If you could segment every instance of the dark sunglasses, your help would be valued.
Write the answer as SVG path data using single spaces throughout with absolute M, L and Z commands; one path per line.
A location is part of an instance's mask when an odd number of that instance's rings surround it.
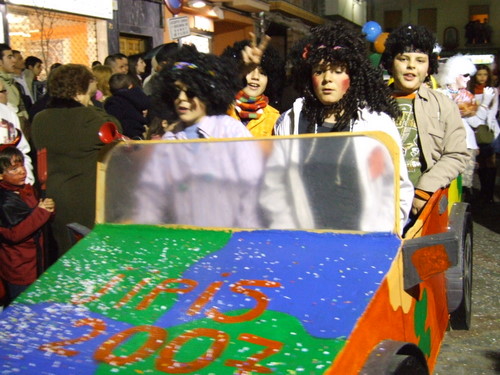
M 191 99 L 192 99 L 198 95 L 192 90 L 190 89 L 183 90 L 176 86 L 174 86 L 174 94 L 176 99 L 180 94 L 182 90 L 190 100 Z

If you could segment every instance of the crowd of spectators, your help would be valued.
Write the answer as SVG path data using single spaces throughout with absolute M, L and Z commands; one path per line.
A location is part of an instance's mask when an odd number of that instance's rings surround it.
M 0 221 L 0 260 L 5 252 L 34 259 L 41 250 L 45 268 L 68 251 L 73 243 L 66 224 L 77 222 L 92 229 L 95 221 L 96 167 L 99 152 L 105 145 L 98 135 L 100 127 L 111 120 L 125 137 L 136 140 L 272 136 L 327 132 L 380 130 L 389 134 L 400 147 L 402 163 L 399 167 L 402 228 L 416 217 L 436 190 L 446 187 L 469 167 L 469 178 L 475 167 L 471 148 L 481 150 L 480 168 L 482 198 L 489 203 L 493 202 L 491 175 L 494 167 L 494 139 L 498 143 L 498 90 L 492 87 L 489 67 L 464 64 L 449 77 L 443 72 L 454 60 L 450 59 L 438 69 L 438 56 L 434 48 L 437 40 L 422 26 L 405 25 L 392 32 L 387 39 L 381 65 L 392 77 L 391 86 L 383 81 L 382 70 L 370 63 L 363 35 L 338 23 L 312 28 L 311 34 L 296 44 L 287 59 L 292 67 L 293 86 L 287 89 L 294 97 L 289 108 L 282 109 L 286 81 L 285 61 L 269 43 L 269 38 L 240 41 L 227 48 L 221 56 L 199 53 L 194 46 L 180 46 L 176 43 L 163 44 L 146 53 L 127 56 L 120 53 L 109 55 L 103 62 L 95 61 L 90 66 L 68 63 L 51 65 L 46 81 L 39 80 L 44 61 L 33 55 L 24 59 L 21 52 L 0 43 L 0 116 L 16 133 L 0 149 L 0 183 L 8 187 L 9 175 L 22 176 L 30 194 L 44 195 L 48 200 L 39 206 L 30 198 L 18 203 L 21 208 L 30 208 L 17 222 Z M 18 266 L 14 257 L 0 267 L 0 277 L 7 286 L 7 304 L 42 272 L 39 264 L 37 274 L 30 270 L 30 277 L 12 277 L 12 270 Z M 40 215 L 28 237 L 29 244 L 15 244 L 9 234 L 36 213 Z M 476 145 L 473 130 L 484 123 L 488 125 L 495 137 L 486 145 Z M 473 79 L 474 85 L 467 90 L 467 81 L 477 72 L 486 71 L 487 79 Z M 439 91 L 429 87 L 430 78 L 433 74 L 442 82 Z M 467 113 L 460 98 L 468 100 L 471 105 Z M 468 195 L 472 197 L 472 184 L 467 179 Z M 45 235 L 42 243 L 38 234 L 42 228 Z M 17 181 L 14 190 L 25 191 Z M 14 148 L 20 150 L 19 155 L 7 150 Z M 2 194 L 0 204 L 7 204 Z

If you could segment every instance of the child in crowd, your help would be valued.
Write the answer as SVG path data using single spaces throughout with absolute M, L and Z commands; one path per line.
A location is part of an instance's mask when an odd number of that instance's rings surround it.
M 268 136 L 272 135 L 274 125 L 280 114 L 275 107 L 279 104 L 285 79 L 284 61 L 279 55 L 278 51 L 271 46 L 268 46 L 263 54 L 261 64 L 246 75 L 243 79 L 243 83 L 244 87 L 236 94 L 235 102 L 229 113 L 233 117 L 241 121 L 254 136 Z M 232 59 L 240 66 L 243 58 L 241 52 L 245 47 L 250 45 L 250 40 L 244 40 L 236 43 L 232 46 L 225 49 L 222 56 Z
M 43 243 L 41 229 L 44 224 L 48 222 L 55 210 L 55 202 L 49 198 L 38 200 L 35 195 L 35 191 L 31 185 L 24 183 L 27 175 L 24 165 L 24 156 L 22 152 L 12 146 L 0 150 L 0 204 L 2 209 L 0 213 L 0 277 L 5 284 L 7 292 L 7 305 L 36 280 L 43 268 L 37 261 L 37 253 L 41 254 Z
M 410 178 L 415 187 L 415 197 L 412 204 L 412 213 L 415 218 L 423 208 L 432 194 L 440 188 L 448 186 L 464 169 L 468 157 L 465 139 L 465 130 L 461 121 L 457 105 L 435 90 L 430 89 L 424 84 L 428 77 L 437 71 L 437 54 L 434 50 L 437 41 L 430 31 L 422 26 L 404 25 L 392 32 L 387 38 L 381 62 L 394 79 L 392 92 L 402 112 L 396 123 L 402 139 L 404 154 Z
M 401 141 L 393 120 L 399 114 L 397 106 L 390 94 L 388 87 L 383 83 L 381 71 L 372 66 L 365 52 L 365 43 L 361 35 L 340 21 L 332 24 L 316 27 L 311 30 L 311 35 L 302 40 L 294 48 L 291 55 L 296 90 L 303 96 L 294 102 L 293 107 L 282 114 L 276 123 L 274 131 L 276 135 L 285 135 L 348 131 L 352 132 L 377 130 L 388 133 L 400 147 Z M 400 217 L 403 224 L 407 220 L 413 196 L 413 188 L 409 180 L 404 159 L 401 155 L 399 168 L 400 180 Z M 341 150 L 332 150 L 333 153 Z
M 145 94 L 141 88 L 134 85 L 133 80 L 129 74 L 117 73 L 112 75 L 109 81 L 110 90 L 113 95 L 104 102 L 104 108 L 108 114 L 115 116 L 120 122 L 122 126 L 124 135 L 132 139 L 143 139 L 145 134 L 148 121 L 146 117 L 151 104 L 149 97 Z

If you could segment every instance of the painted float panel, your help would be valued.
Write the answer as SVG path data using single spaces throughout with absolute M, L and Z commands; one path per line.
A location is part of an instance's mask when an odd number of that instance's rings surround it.
M 53 266 L 0 316 L 0 369 L 6 373 L 31 374 L 66 374 L 70 373 L 103 374 L 157 373 L 232 374 L 238 373 L 319 374 L 327 370 L 383 281 L 400 247 L 401 241 L 396 235 L 387 233 L 365 234 L 348 234 L 269 230 L 237 231 L 168 228 L 156 226 L 103 224 L 98 226 Z

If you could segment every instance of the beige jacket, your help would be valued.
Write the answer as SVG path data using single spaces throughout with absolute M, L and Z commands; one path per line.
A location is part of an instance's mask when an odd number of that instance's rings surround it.
M 433 192 L 440 188 L 445 187 L 463 171 L 469 157 L 467 152 L 466 139 L 466 132 L 457 105 L 443 94 L 422 85 L 416 95 L 414 108 L 422 152 L 426 168 L 415 187 L 428 192 Z
M 4 85 L 4 87 L 7 91 L 8 102 L 10 103 L 17 113 L 20 109 L 19 106 L 21 99 L 20 94 L 16 86 L 15 87 L 14 79 L 10 73 L 0 72 L 0 78 Z

